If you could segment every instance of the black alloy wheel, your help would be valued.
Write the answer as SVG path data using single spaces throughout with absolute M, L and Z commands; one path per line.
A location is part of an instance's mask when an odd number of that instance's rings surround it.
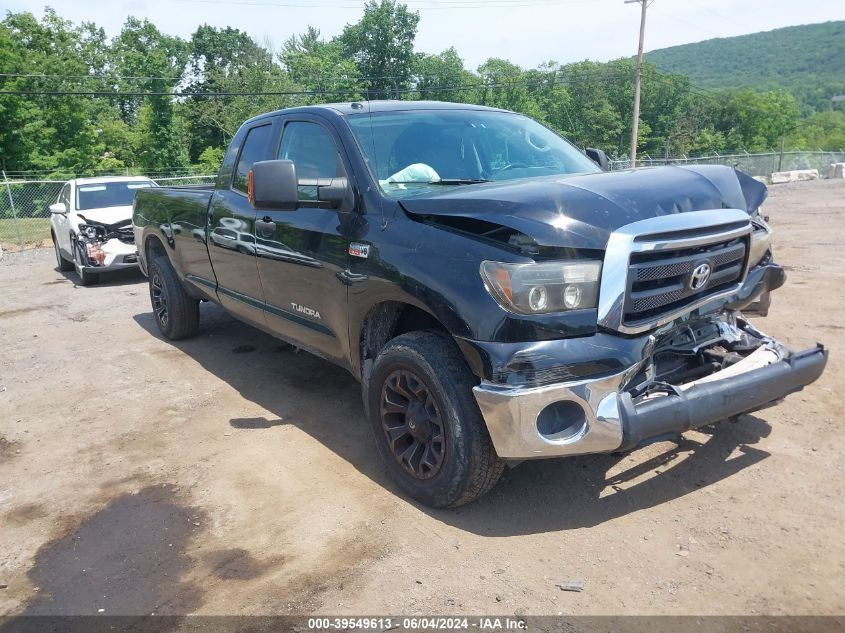
M 149 290 L 151 303 L 158 328 L 168 340 L 179 340 L 194 336 L 198 333 L 199 321 L 199 301 L 188 294 L 168 258 L 164 256 L 158 256 L 148 263 Z
M 495 485 L 506 464 L 496 453 L 473 392 L 477 379 L 469 368 L 453 338 L 445 332 L 424 330 L 405 333 L 388 341 L 378 353 L 370 370 L 361 377 L 366 412 L 378 452 L 390 477 L 412 498 L 431 507 L 457 507 L 481 497 Z
M 152 304 L 155 314 L 161 328 L 166 330 L 168 325 L 169 315 L 166 290 L 158 272 L 156 271 L 150 277 Z
M 389 374 L 383 385 L 381 397 L 381 420 L 384 433 L 393 456 L 406 472 L 417 479 L 426 480 L 435 476 L 440 470 L 444 460 L 446 449 L 444 425 L 440 412 L 429 388 L 421 378 L 408 369 L 397 369 Z

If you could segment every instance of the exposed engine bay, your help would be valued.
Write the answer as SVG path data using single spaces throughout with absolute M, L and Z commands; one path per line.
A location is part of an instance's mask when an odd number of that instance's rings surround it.
M 85 222 L 79 225 L 73 244 L 75 259 L 87 267 L 106 267 L 120 263 L 126 264 L 137 262 L 137 256 L 131 218 L 112 224 L 107 224 L 95 222 L 79 215 Z
M 657 340 L 650 358 L 628 384 L 628 392 L 636 402 L 661 395 L 676 394 L 697 384 L 715 380 L 719 380 L 778 361 L 787 356 L 789 352 L 780 343 L 756 329 L 740 312 L 724 311 L 718 314 L 677 326 Z

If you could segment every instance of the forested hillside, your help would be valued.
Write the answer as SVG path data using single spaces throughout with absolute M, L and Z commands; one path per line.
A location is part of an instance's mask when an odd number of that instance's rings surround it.
M 0 167 L 10 173 L 34 172 L 53 177 L 114 171 L 156 174 L 191 171 L 214 173 L 227 143 L 244 119 L 265 111 L 302 104 L 387 98 L 461 101 L 510 109 L 535 117 L 582 146 L 599 146 L 615 157 L 628 153 L 635 72 L 632 60 L 562 64 L 552 62 L 528 70 L 494 56 L 475 69 L 466 68 L 458 50 L 451 48 L 437 54 L 423 54 L 413 49 L 420 15 L 394 0 L 369 0 L 360 21 L 347 25 L 339 35 L 327 39 L 315 28 L 290 36 L 280 47 L 271 50 L 237 29 L 200 26 L 188 40 L 165 34 L 152 22 L 129 17 L 120 32 L 109 38 L 97 24 L 72 22 L 47 9 L 41 17 L 26 12 L 8 13 L 0 23 Z M 764 150 L 780 146 L 785 136 L 787 148 L 845 148 L 845 112 L 830 109 L 801 113 L 797 100 L 784 90 L 703 90 L 683 74 L 663 72 L 648 64 L 644 74 L 639 150 L 654 156 Z M 814 64 L 806 72 L 822 72 Z
M 828 109 L 831 95 L 845 94 L 845 21 L 789 27 L 736 37 L 715 39 L 648 52 L 647 58 L 661 70 L 685 74 L 697 85 L 706 88 L 730 88 L 751 87 L 761 89 L 787 89 L 806 109 L 821 110 Z

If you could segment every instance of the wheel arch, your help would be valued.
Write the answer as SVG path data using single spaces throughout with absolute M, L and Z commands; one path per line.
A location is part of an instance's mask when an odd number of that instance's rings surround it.
M 442 332 L 453 337 L 457 335 L 437 315 L 426 306 L 399 300 L 384 300 L 373 305 L 366 314 L 357 332 L 357 372 L 362 380 L 366 380 L 370 367 L 378 354 L 390 340 L 406 333 L 425 330 Z M 475 374 L 475 364 L 466 359 Z
M 160 256 L 164 256 L 169 257 L 167 250 L 164 244 L 158 236 L 154 234 L 150 234 L 145 237 L 143 251 L 146 259 L 148 268 L 153 258 Z

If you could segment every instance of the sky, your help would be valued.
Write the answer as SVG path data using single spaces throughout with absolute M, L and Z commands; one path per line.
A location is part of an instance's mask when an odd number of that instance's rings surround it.
M 407 5 L 421 13 L 415 49 L 434 54 L 454 45 L 471 70 L 490 57 L 503 57 L 529 69 L 550 60 L 565 63 L 587 59 L 603 61 L 636 54 L 640 12 L 640 4 L 627 4 L 620 0 L 407 0 Z M 187 37 L 201 24 L 242 29 L 259 42 L 268 42 L 277 48 L 292 34 L 303 32 L 308 24 L 318 27 L 326 38 L 338 34 L 346 24 L 359 20 L 364 2 L 357 0 L 76 0 L 40 0 L 2 0 L 0 10 L 41 13 L 47 3 L 63 17 L 77 22 L 90 20 L 105 28 L 108 35 L 115 35 L 128 15 L 151 20 L 165 33 Z M 645 51 L 718 37 L 727 37 L 793 25 L 845 19 L 844 0 L 814 0 L 804 3 L 793 0 L 654 0 L 648 9 Z

